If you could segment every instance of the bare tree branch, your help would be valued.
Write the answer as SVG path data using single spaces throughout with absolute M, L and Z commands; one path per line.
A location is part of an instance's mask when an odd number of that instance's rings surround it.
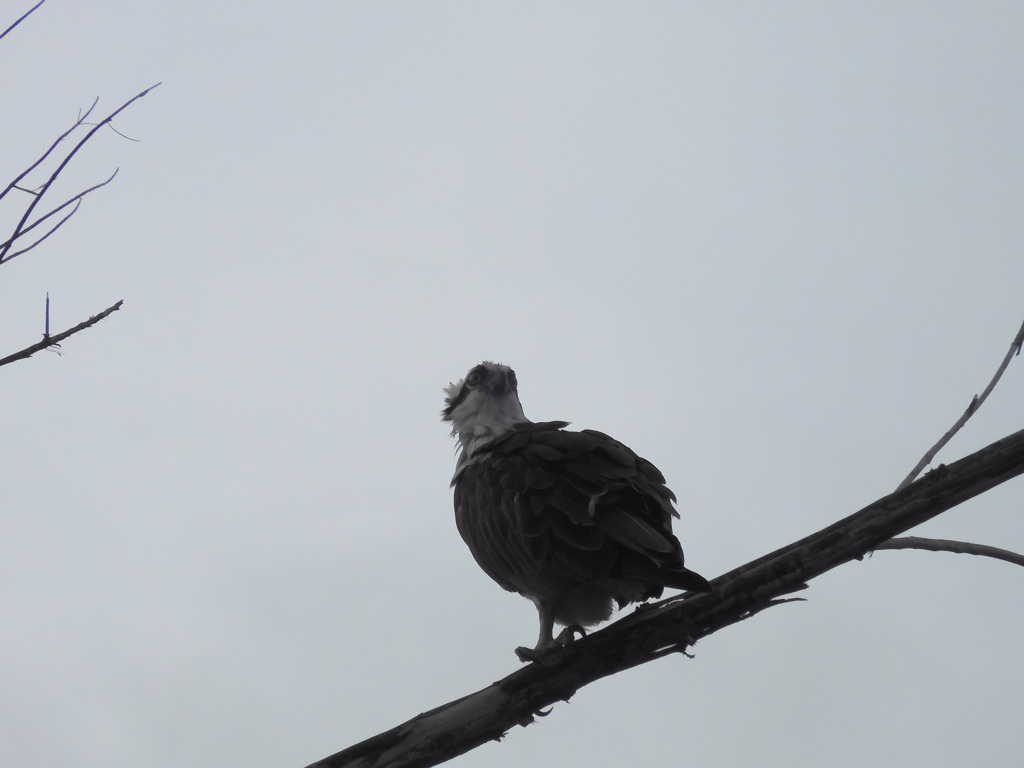
M 1024 344 L 1024 322 L 1010 346 L 1010 348 L 992 379 L 980 396 L 976 395 L 960 418 L 922 458 L 910 473 L 900 484 L 897 489 L 901 489 L 911 484 L 938 453 L 980 407 L 995 387 L 1014 356 L 1019 355 Z
M 80 111 L 78 117 L 72 126 L 58 136 L 40 156 L 12 180 L 0 193 L 0 203 L 12 192 L 24 193 L 31 198 L 9 237 L 0 244 L 0 265 L 37 247 L 64 225 L 77 211 L 86 196 L 110 183 L 116 176 L 117 170 L 108 178 L 81 191 L 33 219 L 34 215 L 54 183 L 66 169 L 78 152 L 105 126 L 124 137 L 113 125 L 114 119 L 138 100 L 161 84 L 157 83 L 131 98 L 96 124 L 87 123 L 98 103 L 98 98 L 84 112 Z M 0 366 L 31 357 L 35 353 L 44 349 L 59 349 L 60 343 L 69 337 L 94 325 L 119 309 L 124 304 L 122 300 L 77 325 L 54 336 L 50 336 L 49 297 L 47 293 L 43 340 L 1 359 Z M 30 174 L 39 169 L 76 130 L 87 125 L 92 126 L 63 157 L 42 185 L 33 189 L 24 181 Z M 44 0 L 40 0 L 0 34 L 0 41 L 43 4 Z M 35 240 L 15 250 L 15 243 L 33 231 Z
M 482 690 L 422 714 L 394 728 L 319 761 L 309 768 L 392 768 L 436 765 L 488 741 L 502 738 L 513 725 L 529 725 L 543 708 L 570 698 L 581 687 L 602 678 L 672 653 L 683 652 L 698 640 L 782 602 L 787 595 L 804 588 L 811 579 L 849 561 L 860 558 L 893 537 L 1024 472 L 1024 431 L 1020 431 L 948 466 L 939 466 L 919 480 L 818 532 L 715 579 L 711 593 L 673 598 L 642 609 L 611 625 L 550 654 Z
M 994 389 L 1013 357 L 1020 354 L 1024 339 L 1024 323 L 1022 323 L 1008 351 L 992 379 L 980 396 L 976 395 L 960 418 L 922 458 L 907 477 L 897 487 L 897 491 L 910 485 L 925 467 L 933 460 L 935 456 L 966 423 Z M 931 551 L 945 551 L 986 556 L 1024 565 L 1024 558 L 1012 552 L 984 545 L 962 542 L 914 537 L 894 538 L 878 546 L 877 549 L 921 549 Z
M 1001 560 L 1024 567 L 1024 555 L 1007 550 L 985 545 L 956 541 L 907 536 L 891 539 L 878 545 L 875 550 L 921 549 L 930 551 L 977 555 Z
M 38 3 L 27 11 L 0 34 L 0 40 L 15 28 L 42 5 L 46 0 L 41 0 Z
M 93 186 L 66 201 L 56 208 L 42 215 L 30 224 L 29 219 L 52 185 L 78 152 L 101 128 L 110 124 L 119 114 L 161 84 L 157 83 L 128 100 L 89 130 L 67 154 L 43 185 L 36 191 L 32 193 L 33 197 L 9 238 L 0 245 L 0 264 L 5 263 L 35 246 L 67 220 L 67 216 L 63 219 L 39 241 L 24 249 L 11 254 L 15 242 L 29 231 L 58 211 L 82 199 L 86 195 L 108 183 L 113 177 L 105 182 Z M 21 189 L 18 184 L 28 172 L 39 166 L 61 141 L 68 137 L 70 133 L 83 124 L 95 105 L 95 101 L 93 106 L 43 154 L 43 156 L 16 178 L 0 195 L 0 199 L 13 189 Z
M 35 353 L 51 347 L 59 346 L 60 342 L 77 333 L 94 325 L 122 307 L 123 299 L 108 308 L 73 327 L 54 336 L 48 335 L 49 319 L 47 298 L 47 310 L 46 325 L 47 331 L 44 335 L 42 340 L 20 351 L 0 359 L 0 366 L 31 357 Z

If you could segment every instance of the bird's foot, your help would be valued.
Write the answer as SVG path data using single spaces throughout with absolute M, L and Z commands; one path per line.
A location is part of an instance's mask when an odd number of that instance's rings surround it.
M 586 631 L 582 626 L 573 624 L 565 627 L 554 640 L 554 643 L 561 646 L 567 646 L 575 641 L 577 633 L 582 640 L 586 635 Z
M 564 628 L 557 636 L 546 642 L 540 643 L 534 648 L 519 647 L 514 651 L 521 662 L 536 662 L 554 650 L 568 646 L 574 642 L 577 634 L 582 638 L 586 636 L 586 631 L 580 625 L 571 625 Z
M 528 648 L 524 646 L 521 646 L 514 649 L 517 656 L 522 663 L 533 662 L 537 661 L 544 655 L 545 649 L 543 648 Z

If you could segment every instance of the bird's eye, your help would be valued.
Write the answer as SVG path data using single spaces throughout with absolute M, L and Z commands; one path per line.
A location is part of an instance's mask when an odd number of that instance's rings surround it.
M 482 374 L 478 371 L 473 371 L 466 377 L 466 384 L 471 387 L 479 385 L 482 379 Z
M 509 382 L 513 388 L 517 387 L 518 383 L 516 375 L 514 371 L 509 371 Z

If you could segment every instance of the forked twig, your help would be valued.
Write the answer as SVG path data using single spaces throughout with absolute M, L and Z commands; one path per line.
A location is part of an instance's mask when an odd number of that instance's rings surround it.
M 912 483 L 931 462 L 935 456 L 964 425 L 983 403 L 995 387 L 1014 356 L 1019 355 L 1024 344 L 1024 322 L 1014 339 L 1007 353 L 992 379 L 981 395 L 975 395 L 968 407 L 958 420 L 922 458 L 910 473 L 900 484 L 896 490 L 900 490 Z
M 98 96 L 84 114 L 80 114 L 75 123 L 55 139 L 44 153 L 33 163 L 14 178 L 0 194 L 0 201 L 14 188 L 38 196 L 42 190 L 30 190 L 19 185 L 23 179 L 45 161 L 66 138 L 84 123 L 98 103 Z
M 41 224 L 62 211 L 69 206 L 74 206 L 62 218 L 42 235 L 29 245 L 9 255 L 1 261 L 4 263 L 35 248 L 53 234 L 67 221 L 71 218 L 78 209 L 86 195 L 112 182 L 120 169 L 115 169 L 112 175 L 105 180 L 82 191 L 37 219 L 31 224 L 22 229 L 16 236 L 20 238 Z M 13 239 L 0 245 L 2 247 L 13 243 Z
M 935 456 L 964 425 L 977 410 L 993 390 L 1014 356 L 1019 355 L 1024 344 L 1024 324 L 1022 324 L 994 376 L 980 396 L 976 395 L 959 419 L 923 457 L 907 477 L 900 484 L 896 490 L 901 490 L 912 483 Z M 882 543 L 875 549 L 917 549 L 970 554 L 989 557 L 1024 566 L 1024 556 L 1011 551 L 976 543 L 918 537 L 897 537 Z
M 104 182 L 93 186 L 73 196 L 52 210 L 41 216 L 30 224 L 29 220 L 46 193 L 78 152 L 101 128 L 110 124 L 122 112 L 161 84 L 157 83 L 131 98 L 92 127 L 67 154 L 43 185 L 33 194 L 33 198 L 25 210 L 9 238 L 0 245 L 0 264 L 5 263 L 34 247 L 60 227 L 77 208 L 77 204 L 86 195 L 107 184 L 113 177 Z M 62 210 L 74 204 L 69 216 L 64 217 L 44 235 L 29 246 L 13 253 L 11 252 L 16 241 L 41 223 Z M 13 189 L 21 189 L 17 185 L 29 172 L 38 167 L 71 132 L 83 125 L 95 106 L 96 102 L 82 115 L 70 129 L 60 136 L 40 158 L 11 182 L 0 195 L 0 200 Z

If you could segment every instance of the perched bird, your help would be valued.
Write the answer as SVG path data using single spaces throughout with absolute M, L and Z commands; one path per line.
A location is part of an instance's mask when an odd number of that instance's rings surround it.
M 463 380 L 448 385 L 442 419 L 451 423 L 461 445 L 453 480 L 456 526 L 478 564 L 499 586 L 529 598 L 538 608 L 540 629 L 536 647 L 516 649 L 521 660 L 534 660 L 553 647 L 568 644 L 581 629 L 609 618 L 613 600 L 622 605 L 661 596 L 664 587 L 702 591 L 712 589 L 706 579 L 684 567 L 683 550 L 671 530 L 671 517 L 679 517 L 661 471 L 627 447 L 600 431 L 567 431 L 568 421 L 529 422 L 519 401 L 515 372 L 506 365 L 484 362 L 471 369 Z M 552 635 L 555 622 L 566 627 L 557 638 Z

